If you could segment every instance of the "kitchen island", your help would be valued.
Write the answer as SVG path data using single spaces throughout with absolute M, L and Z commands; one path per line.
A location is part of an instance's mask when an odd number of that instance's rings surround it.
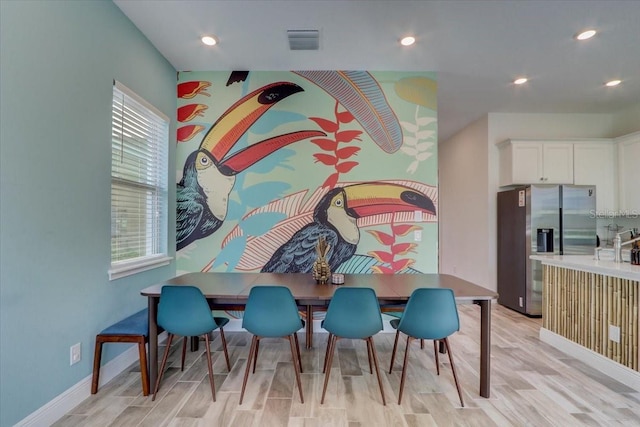
M 540 339 L 566 353 L 571 355 L 636 390 L 640 390 L 639 347 L 640 266 L 603 260 L 595 260 L 593 255 L 549 256 L 537 255 L 530 258 L 541 261 L 543 268 L 543 325 L 540 331 Z

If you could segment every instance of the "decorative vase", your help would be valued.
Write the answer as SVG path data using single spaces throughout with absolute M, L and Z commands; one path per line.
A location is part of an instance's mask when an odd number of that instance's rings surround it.
M 313 265 L 312 270 L 312 274 L 315 281 L 319 284 L 327 284 L 331 277 L 331 273 L 329 264 L 327 259 L 327 255 L 330 245 L 326 241 L 324 237 L 320 237 L 316 246 L 317 257 Z

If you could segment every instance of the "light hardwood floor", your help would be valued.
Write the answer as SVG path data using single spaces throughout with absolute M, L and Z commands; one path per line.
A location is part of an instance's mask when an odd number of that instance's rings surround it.
M 436 375 L 432 344 L 428 343 L 422 351 L 417 343 L 411 348 L 409 367 L 402 405 L 397 404 L 404 344 L 402 339 L 392 374 L 388 372 L 394 334 L 379 334 L 374 338 L 379 357 L 387 403 L 383 407 L 375 375 L 369 373 L 365 341 L 341 340 L 335 356 L 325 404 L 319 405 L 323 382 L 322 366 L 327 334 L 315 334 L 314 349 L 304 349 L 304 334 L 300 333 L 303 369 L 302 380 L 305 403 L 299 401 L 288 342 L 284 340 L 262 340 L 256 374 L 250 375 L 243 404 L 238 404 L 250 338 L 245 332 L 227 333 L 232 371 L 227 373 L 218 333 L 212 345 L 217 402 L 212 401 L 203 347 L 196 353 L 188 352 L 185 371 L 180 373 L 180 351 L 175 348 L 155 402 L 141 394 L 140 379 L 136 364 L 103 387 L 56 423 L 56 427 L 79 426 L 286 426 L 292 427 L 331 426 L 365 427 L 379 426 L 640 426 L 640 393 L 598 372 L 538 340 L 540 319 L 531 319 L 494 304 L 492 320 L 492 346 L 491 399 L 479 397 L 479 308 L 471 305 L 460 306 L 461 330 L 450 339 L 457 370 L 462 385 L 465 407 L 461 409 L 447 357 L 441 357 L 441 375 Z

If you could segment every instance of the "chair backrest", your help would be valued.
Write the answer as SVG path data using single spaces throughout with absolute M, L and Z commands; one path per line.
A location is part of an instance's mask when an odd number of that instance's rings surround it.
M 246 304 L 242 324 L 243 328 L 255 335 L 262 337 L 284 337 L 292 334 L 302 328 L 302 323 L 295 300 L 290 290 L 286 287 L 265 285 L 252 287 Z
M 452 289 L 444 288 L 421 288 L 413 291 L 398 326 L 398 330 L 406 334 L 415 338 L 428 339 L 439 339 L 444 338 L 459 330 L 459 318 L 454 294 Z
M 374 290 L 370 288 L 359 288 L 341 287 L 336 290 L 329 304 L 323 325 L 326 330 L 339 337 L 356 339 L 370 337 L 381 331 L 383 327 L 379 303 Z
M 168 332 L 174 334 L 182 336 L 198 336 L 209 332 L 217 328 L 207 301 L 203 294 L 197 287 L 191 286 L 174 286 L 166 285 L 162 287 L 157 317 L 157 323 Z

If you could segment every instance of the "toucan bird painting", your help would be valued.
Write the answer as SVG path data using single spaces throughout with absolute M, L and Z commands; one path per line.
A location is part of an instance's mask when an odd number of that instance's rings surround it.
M 322 235 L 330 246 L 327 256 L 331 271 L 336 271 L 341 264 L 348 260 L 355 254 L 360 238 L 360 232 L 357 222 L 358 218 L 387 213 L 422 211 L 427 214 L 435 215 L 435 205 L 429 197 L 411 188 L 399 184 L 378 182 L 365 182 L 331 189 L 323 196 L 314 209 L 313 221 L 300 229 L 285 243 L 277 249 L 261 269 L 262 272 L 286 273 L 310 273 L 316 257 L 315 246 Z
M 188 156 L 183 167 L 183 175 L 177 186 L 176 247 L 180 250 L 195 241 L 206 237 L 218 230 L 226 218 L 229 196 L 235 184 L 236 175 L 283 147 L 308 138 L 325 136 L 325 132 L 314 130 L 305 130 L 292 132 L 262 140 L 232 154 L 228 155 L 237 142 L 260 117 L 272 107 L 286 98 L 304 90 L 300 85 L 285 81 L 280 81 L 263 86 L 241 98 L 225 111 L 210 128 L 203 138 L 198 149 Z

